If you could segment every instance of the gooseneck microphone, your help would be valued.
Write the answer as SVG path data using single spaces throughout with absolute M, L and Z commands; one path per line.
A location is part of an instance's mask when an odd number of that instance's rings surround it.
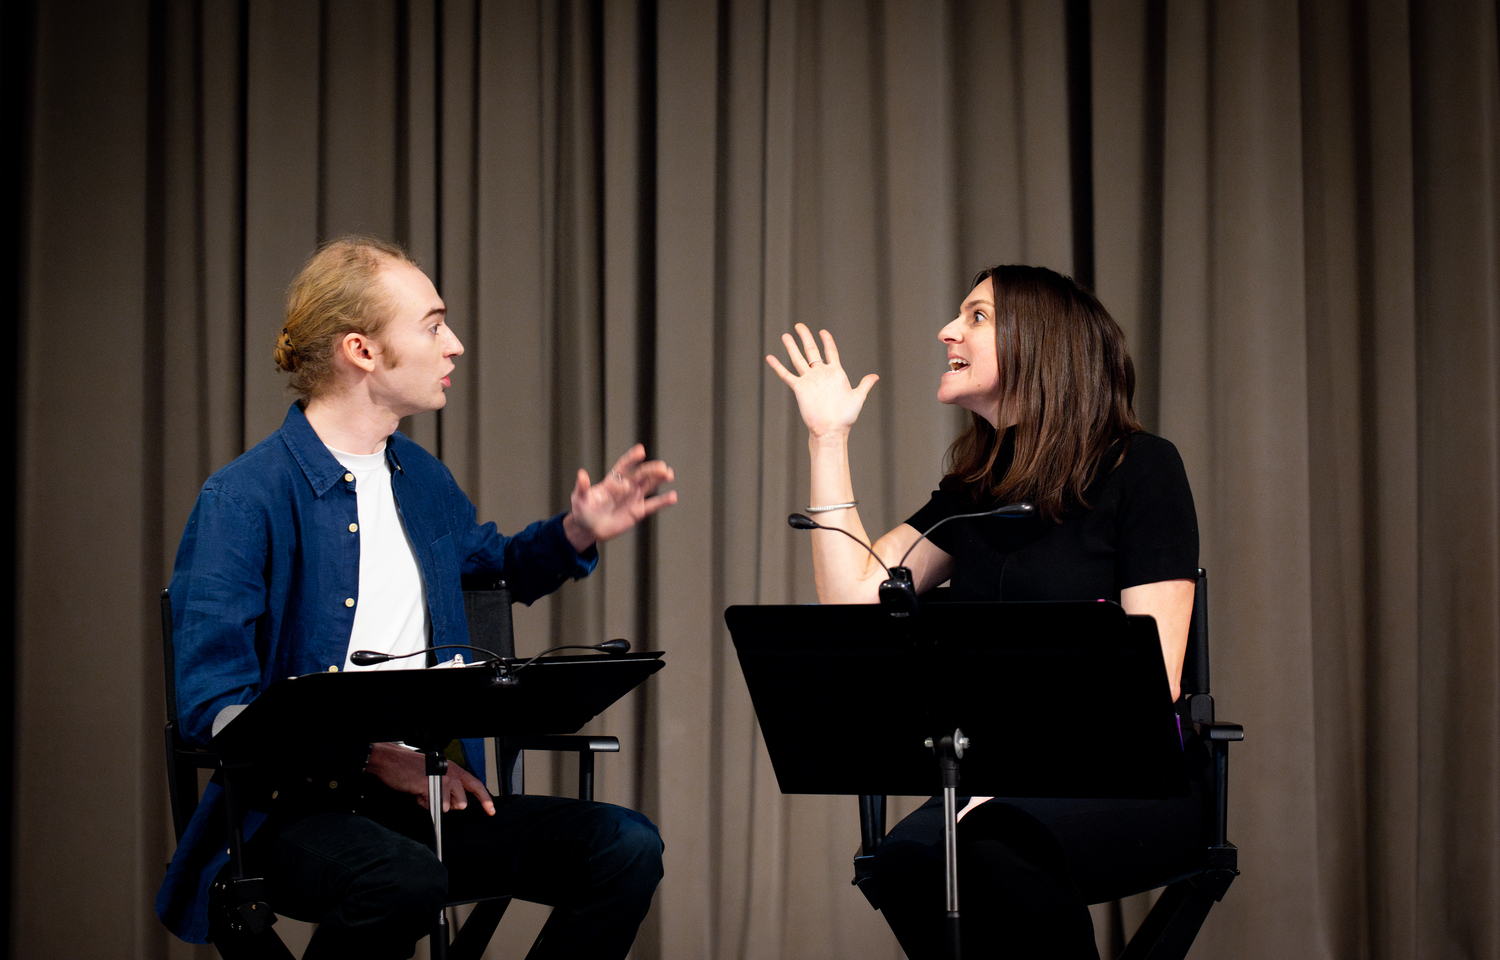
M 349 655 L 351 663 L 358 666 L 368 666 L 445 649 L 466 649 L 482 655 L 482 659 L 491 660 L 501 660 L 498 655 L 487 649 L 475 646 L 460 644 L 445 644 L 429 647 L 403 654 L 382 653 L 369 650 L 355 650 Z
M 889 578 L 892 571 L 874 551 L 871 546 L 848 531 L 841 528 L 823 525 L 800 513 L 794 513 L 788 516 L 788 523 L 792 528 L 802 530 L 810 530 L 817 529 L 838 532 L 843 534 L 865 549 L 886 572 Z
M 820 524 L 803 514 L 793 513 L 788 518 L 789 526 L 795 529 L 811 530 L 816 529 L 840 532 L 865 548 L 887 573 L 887 579 L 880 584 L 878 593 L 881 605 L 894 617 L 907 617 L 917 612 L 917 597 L 911 571 L 903 564 L 917 544 L 928 538 L 929 534 L 950 520 L 987 517 L 1030 517 L 1036 512 L 1033 504 L 1022 501 L 986 510 L 944 517 L 919 534 L 918 539 L 905 551 L 896 566 L 887 566 L 869 545 L 845 529 Z
M 628 640 L 618 638 L 595 644 L 566 644 L 549 648 L 516 666 L 487 649 L 463 644 L 449 644 L 437 645 L 403 654 L 389 654 L 366 650 L 353 651 L 350 655 L 350 662 L 361 667 L 445 649 L 466 649 L 482 654 L 484 659 L 494 665 L 496 674 L 493 684 L 500 686 L 515 686 L 519 683 L 518 674 L 524 669 L 542 658 L 559 651 L 573 649 L 592 650 L 613 654 L 628 653 L 631 646 Z
M 927 538 L 934 531 L 946 523 L 953 520 L 991 516 L 1024 518 L 1032 516 L 1035 512 L 1035 506 L 1029 502 L 1022 501 L 1004 505 L 989 510 L 948 516 L 941 519 L 919 535 L 919 539 L 911 545 L 898 562 L 898 566 L 903 566 L 906 558 L 919 542 Z

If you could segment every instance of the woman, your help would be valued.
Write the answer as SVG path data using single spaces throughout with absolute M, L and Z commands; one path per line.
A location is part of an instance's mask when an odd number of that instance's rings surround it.
M 1182 463 L 1171 442 L 1144 433 L 1131 407 L 1135 379 L 1122 331 L 1092 294 L 1069 278 L 1039 267 L 1001 266 L 981 272 L 955 318 L 938 332 L 949 359 L 937 399 L 970 410 L 970 425 L 949 449 L 949 470 L 927 505 L 871 546 L 888 565 L 905 555 L 919 593 L 950 580 L 954 600 L 1114 600 L 1128 612 L 1156 618 L 1173 698 L 1178 697 L 1198 559 L 1196 516 Z M 1195 777 L 1192 796 L 1156 801 L 1107 801 L 961 798 L 960 865 L 964 949 L 973 956 L 1097 957 L 1087 904 L 1158 886 L 1190 870 L 1201 851 L 1202 797 Z M 869 374 L 853 387 L 841 366 L 833 337 L 821 330 L 821 346 L 801 323 L 784 338 L 792 369 L 770 355 L 766 361 L 793 391 L 810 436 L 811 500 L 817 519 L 869 541 L 859 517 L 848 462 L 848 436 L 877 377 Z M 941 804 L 933 800 L 896 826 L 877 855 L 876 875 L 887 919 L 911 958 L 941 955 L 943 913 Z M 825 603 L 873 603 L 886 572 L 861 545 L 833 531 L 811 533 L 818 598 Z M 918 535 L 945 517 L 1020 501 L 1036 505 L 1033 517 L 953 520 L 924 540 Z

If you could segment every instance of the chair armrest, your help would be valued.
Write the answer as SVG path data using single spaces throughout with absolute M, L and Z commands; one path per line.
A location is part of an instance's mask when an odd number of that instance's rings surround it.
M 544 750 L 558 752 L 574 752 L 578 753 L 579 799 L 592 801 L 594 792 L 594 756 L 599 753 L 617 753 L 621 750 L 618 738 L 610 736 L 572 735 L 539 735 L 531 736 L 496 738 L 496 755 L 502 795 L 521 793 L 522 768 L 521 755 L 524 750 Z
M 572 735 L 536 735 L 532 736 L 500 738 L 507 747 L 528 750 L 546 750 L 560 752 L 616 753 L 621 750 L 618 738 L 610 736 Z
M 1212 765 L 1211 784 L 1214 813 L 1210 849 L 1220 851 L 1227 860 L 1228 877 L 1237 874 L 1234 864 L 1236 855 L 1233 846 L 1227 839 L 1228 771 L 1228 746 L 1229 742 L 1244 741 L 1244 730 L 1240 724 L 1216 721 L 1194 722 L 1193 728 L 1209 749 Z M 1221 889 L 1215 899 L 1223 895 Z
M 217 753 L 201 748 L 187 746 L 174 750 L 173 757 L 175 762 L 201 769 L 217 769 L 220 764 L 220 758 Z
M 1193 726 L 1196 732 L 1206 740 L 1231 742 L 1244 740 L 1244 732 L 1241 724 L 1214 721 L 1212 722 L 1195 722 Z

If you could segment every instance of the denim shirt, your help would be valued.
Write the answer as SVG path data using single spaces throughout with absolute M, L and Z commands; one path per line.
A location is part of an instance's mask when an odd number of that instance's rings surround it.
M 359 540 L 355 482 L 314 431 L 300 407 L 293 404 L 280 429 L 207 480 L 191 513 L 179 549 L 170 586 L 179 724 L 185 739 L 207 744 L 215 718 L 224 707 L 247 703 L 275 679 L 343 668 L 358 598 Z M 469 643 L 460 577 L 488 571 L 503 575 L 515 599 L 529 603 L 568 581 L 586 576 L 597 563 L 597 550 L 580 556 L 565 537 L 561 516 L 535 523 L 511 538 L 499 534 L 493 523 L 478 524 L 474 506 L 445 467 L 419 445 L 397 431 L 385 446 L 395 501 L 424 579 L 432 644 Z M 210 784 L 184 833 L 157 899 L 158 913 L 175 934 L 192 942 L 206 942 L 208 886 L 226 862 L 218 784 Z M 243 823 L 248 836 L 264 819 L 264 813 L 250 811 Z

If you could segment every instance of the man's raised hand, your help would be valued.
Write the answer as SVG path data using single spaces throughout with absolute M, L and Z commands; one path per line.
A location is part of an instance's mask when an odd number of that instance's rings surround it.
M 673 469 L 661 460 L 647 461 L 644 446 L 636 444 L 620 457 L 606 476 L 597 483 L 593 483 L 585 470 L 580 469 L 570 498 L 571 510 L 564 518 L 564 529 L 575 550 L 582 552 L 597 542 L 604 542 L 634 527 L 639 521 L 677 502 L 676 491 L 657 494 L 658 488 L 674 480 Z

